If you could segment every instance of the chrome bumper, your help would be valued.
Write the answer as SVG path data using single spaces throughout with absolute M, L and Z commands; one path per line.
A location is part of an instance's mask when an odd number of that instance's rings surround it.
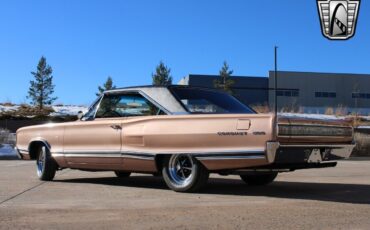
M 19 159 L 25 160 L 29 160 L 30 158 L 30 156 L 28 150 L 23 150 L 19 149 L 16 147 L 14 147 L 14 148 Z
M 18 158 L 21 159 L 22 159 L 22 157 L 18 148 L 16 147 L 14 147 L 14 149 L 16 153 Z
M 269 163 L 275 163 L 280 154 L 284 154 L 287 150 L 290 151 L 294 151 L 295 148 L 297 151 L 303 151 L 304 161 L 308 163 L 319 163 L 323 161 L 328 161 L 345 159 L 349 158 L 355 146 L 355 144 L 336 145 L 332 144 L 328 145 L 323 145 L 319 144 L 315 145 L 310 144 L 290 145 L 284 145 L 277 142 L 267 142 L 266 147 L 266 158 Z

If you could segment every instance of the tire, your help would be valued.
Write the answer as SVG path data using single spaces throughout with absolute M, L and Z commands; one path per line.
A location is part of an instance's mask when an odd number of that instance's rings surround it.
M 200 190 L 206 183 L 209 177 L 209 173 L 207 169 L 198 161 L 193 157 L 189 155 L 183 154 L 179 154 L 175 155 L 171 155 L 170 157 L 166 157 L 163 162 L 162 173 L 164 180 L 168 187 L 174 191 L 179 192 L 195 192 Z
M 252 175 L 242 175 L 240 176 L 243 181 L 249 185 L 254 186 L 260 186 L 269 184 L 273 182 L 277 176 L 279 174 L 276 172 L 271 172 L 273 173 L 268 173 Z
M 54 177 L 58 167 L 56 162 L 55 161 L 51 156 L 49 149 L 44 145 L 42 145 L 38 150 L 36 161 L 36 166 L 38 178 L 43 181 L 49 181 L 53 180 Z
M 131 172 L 118 171 L 114 171 L 115 175 L 119 178 L 128 178 L 131 174 Z

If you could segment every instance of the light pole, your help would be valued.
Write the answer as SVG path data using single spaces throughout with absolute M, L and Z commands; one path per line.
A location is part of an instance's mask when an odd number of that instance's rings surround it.
M 277 96 L 277 88 L 278 90 L 277 83 L 278 83 L 277 79 L 278 75 L 277 68 L 277 51 L 278 47 L 276 46 L 275 45 L 274 52 L 275 50 L 274 55 L 275 68 L 274 75 L 274 90 L 275 94 L 274 101 L 275 99 L 274 104 L 274 109 L 275 117 L 277 117 L 278 110 L 277 101 L 278 103 Z
M 277 70 L 277 51 L 278 47 L 276 45 L 274 48 L 275 53 L 274 51 L 275 72 L 274 70 L 274 91 L 275 95 L 274 100 L 274 131 L 273 133 L 275 138 L 277 139 L 278 131 L 278 120 L 277 116 L 278 112 L 277 113 L 278 108 L 277 103 L 277 79 L 278 75 Z

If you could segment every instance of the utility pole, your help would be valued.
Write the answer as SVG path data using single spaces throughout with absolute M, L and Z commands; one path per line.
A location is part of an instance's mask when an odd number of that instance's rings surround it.
M 275 64 L 274 77 L 274 91 L 275 95 L 274 100 L 274 122 L 273 135 L 276 139 L 277 138 L 278 132 L 277 128 L 278 120 L 277 116 L 278 114 L 278 110 L 277 101 L 278 103 L 277 96 L 277 89 L 278 91 L 277 82 L 278 82 L 277 79 L 278 75 L 277 70 L 277 51 L 278 47 L 276 45 L 274 48 L 274 60 Z
M 277 91 L 278 87 L 277 85 L 278 81 L 277 79 L 278 75 L 277 70 L 277 51 L 278 47 L 276 46 L 275 45 L 274 52 L 275 50 L 274 55 L 275 66 L 274 77 L 274 86 L 275 90 L 274 88 L 275 95 L 274 100 L 275 98 L 274 105 L 274 109 L 275 117 L 277 117 L 278 110 L 278 106 L 277 101 L 278 103 L 277 96 Z

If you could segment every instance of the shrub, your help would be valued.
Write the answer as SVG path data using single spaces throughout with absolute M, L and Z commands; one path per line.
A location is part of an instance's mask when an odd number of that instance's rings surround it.
M 356 146 L 352 154 L 354 156 L 370 156 L 370 134 L 368 134 L 360 132 L 355 132 L 354 139 L 355 137 Z
M 338 116 L 344 116 L 348 115 L 348 109 L 345 107 L 341 105 L 340 105 L 336 108 L 335 115 Z
M 270 108 L 269 108 L 268 104 L 264 103 L 266 104 L 256 104 L 251 106 L 251 108 L 257 112 L 258 113 L 268 113 L 270 112 Z
M 325 115 L 333 115 L 334 113 L 334 109 L 331 107 L 327 107 L 325 111 Z

